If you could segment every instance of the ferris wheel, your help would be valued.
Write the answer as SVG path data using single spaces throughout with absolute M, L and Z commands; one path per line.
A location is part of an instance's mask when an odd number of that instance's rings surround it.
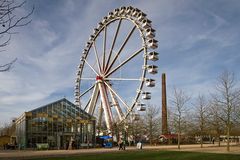
M 155 35 L 155 31 L 152 27 L 151 22 L 141 10 L 130 6 L 115 9 L 100 21 L 90 37 L 83 51 L 76 75 L 75 86 L 75 104 L 77 105 L 88 113 L 96 117 L 98 127 L 104 124 L 109 132 L 112 132 L 113 125 L 122 123 L 135 109 L 140 112 L 146 110 L 146 105 L 142 102 L 151 99 L 151 92 L 147 91 L 148 87 L 155 87 L 155 80 L 151 78 L 150 74 L 156 74 L 158 67 L 152 63 L 158 60 L 158 53 L 153 50 L 158 47 L 157 40 L 154 39 Z M 138 119 L 139 115 L 134 112 L 135 119 Z

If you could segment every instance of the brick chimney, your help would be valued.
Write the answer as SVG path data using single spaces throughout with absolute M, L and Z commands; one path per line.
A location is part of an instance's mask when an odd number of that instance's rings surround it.
M 166 76 L 164 72 L 162 75 L 162 134 L 168 134 L 168 130 L 167 117 L 167 101 L 166 86 Z

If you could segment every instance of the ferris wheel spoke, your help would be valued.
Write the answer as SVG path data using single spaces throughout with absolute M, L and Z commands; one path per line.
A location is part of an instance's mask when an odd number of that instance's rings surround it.
M 101 68 L 99 60 L 98 53 L 96 48 L 95 41 L 93 43 L 93 47 L 96 59 L 99 71 L 100 74 L 101 72 Z
M 115 96 L 120 100 L 127 109 L 129 112 L 130 108 L 123 100 L 113 89 L 107 82 L 104 82 L 104 83 Z
M 82 97 L 83 96 L 91 90 L 93 89 L 96 84 L 95 84 L 90 87 L 79 96 L 80 97 Z
M 91 98 L 90 98 L 87 103 L 83 110 L 86 111 L 87 108 L 91 100 Z
M 106 44 L 107 30 L 107 25 L 104 29 L 104 34 L 103 47 L 103 52 L 102 65 L 102 71 L 104 71 L 105 62 L 106 50 Z
M 140 81 L 143 79 L 131 78 L 104 78 L 104 80 L 118 81 Z
M 144 50 L 144 47 L 143 47 L 137 51 L 136 52 L 131 55 L 133 56 L 131 56 L 127 59 L 112 70 L 105 75 L 107 78 L 109 76 L 120 68 L 132 59 L 137 55 Z
M 88 63 L 86 59 L 84 59 L 84 61 L 91 69 L 96 75 L 99 75 L 97 71 Z
M 80 80 L 94 80 L 95 82 L 96 78 L 89 78 L 81 77 Z
M 112 67 L 115 62 L 123 49 L 131 36 L 136 28 L 135 24 L 134 26 L 130 32 L 129 33 L 122 45 L 117 53 L 114 58 L 109 67 L 107 65 L 107 68 L 105 72 L 106 73 L 110 72 L 109 71 Z
M 104 68 L 104 72 L 106 68 L 107 69 L 108 66 L 110 61 L 113 49 L 115 45 L 116 39 L 121 25 L 122 19 L 120 19 L 115 33 L 113 41 L 111 47 L 109 54 L 109 56 L 107 60 L 106 66 Z

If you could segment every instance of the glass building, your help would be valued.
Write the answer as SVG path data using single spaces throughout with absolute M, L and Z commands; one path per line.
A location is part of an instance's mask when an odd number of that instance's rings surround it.
M 38 108 L 28 112 L 23 113 L 16 121 L 16 140 L 19 147 L 24 148 L 34 148 L 38 144 L 48 144 L 49 148 L 56 149 L 65 149 L 70 143 L 74 145 L 75 148 L 79 148 L 82 146 L 95 146 L 95 118 L 84 111 L 66 99 L 64 98 L 57 101 Z

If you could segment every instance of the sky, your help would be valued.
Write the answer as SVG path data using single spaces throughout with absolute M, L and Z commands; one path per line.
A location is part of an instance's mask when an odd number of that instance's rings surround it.
M 154 76 L 157 82 L 156 87 L 151 90 L 152 94 L 152 99 L 149 103 L 160 106 L 161 102 L 161 74 L 166 72 L 167 80 L 167 93 L 170 98 L 174 87 L 183 89 L 186 93 L 194 98 L 200 94 L 208 95 L 213 91 L 216 84 L 216 79 L 223 71 L 227 70 L 235 73 L 235 77 L 238 82 L 240 73 L 240 34 L 239 30 L 240 26 L 240 1 L 236 0 L 204 0 L 200 1 L 190 0 L 137 0 L 133 1 L 119 0 L 86 0 L 33 0 L 26 3 L 24 7 L 18 11 L 17 15 L 24 15 L 30 11 L 33 5 L 35 6 L 34 12 L 31 16 L 32 21 L 29 25 L 15 30 L 19 33 L 12 36 L 10 44 L 6 47 L 4 52 L 0 52 L 0 65 L 13 59 L 18 58 L 11 71 L 0 73 L 0 125 L 9 122 L 11 118 L 20 116 L 22 113 L 65 97 L 73 102 L 74 100 L 74 89 L 77 67 L 80 62 L 81 53 L 94 27 L 111 11 L 122 6 L 131 6 L 136 7 L 146 13 L 148 18 L 152 21 L 152 25 L 156 32 L 156 38 L 159 42 L 159 46 L 156 50 L 159 54 L 159 60 L 155 63 L 159 67 L 158 74 Z

